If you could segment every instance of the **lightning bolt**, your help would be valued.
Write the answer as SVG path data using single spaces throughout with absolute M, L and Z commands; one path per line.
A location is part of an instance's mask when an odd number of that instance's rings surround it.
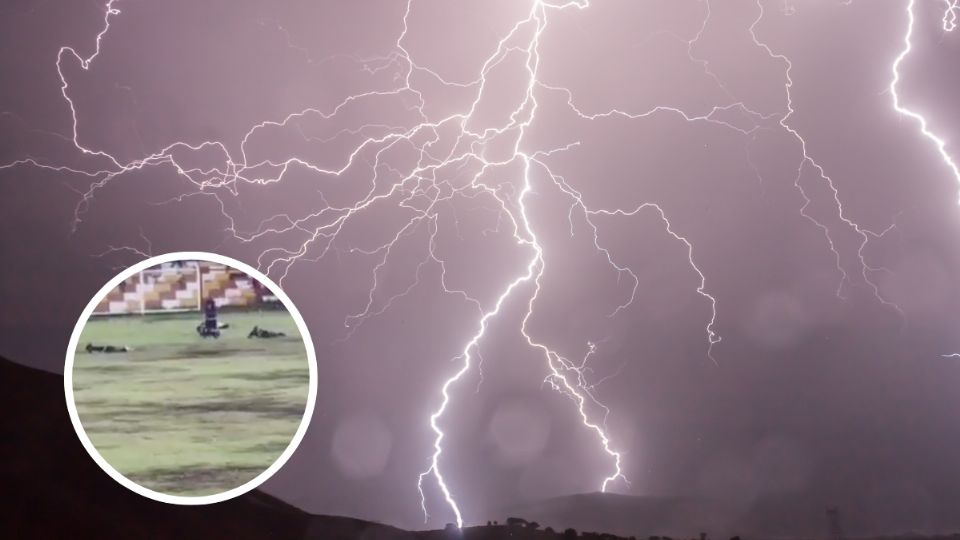
M 600 489 L 606 489 L 607 483 L 621 476 L 620 464 L 621 456 L 614 450 L 604 429 L 590 419 L 584 408 L 586 401 L 584 387 L 570 382 L 561 370 L 567 365 L 560 356 L 545 345 L 535 342 L 527 331 L 527 323 L 534 309 L 534 303 L 541 289 L 540 281 L 545 267 L 542 248 L 538 241 L 527 212 L 526 197 L 532 191 L 531 166 L 534 160 L 519 150 L 526 129 L 533 120 L 538 104 L 535 93 L 539 63 L 539 41 L 546 24 L 546 2 L 535 2 L 527 19 L 518 23 L 508 35 L 500 41 L 497 52 L 487 60 L 483 70 L 500 55 L 506 43 L 526 24 L 535 24 L 535 31 L 526 49 L 526 66 L 529 76 L 524 100 L 511 116 L 512 123 L 498 133 L 517 127 L 519 132 L 513 151 L 513 156 L 519 156 L 523 163 L 523 187 L 518 197 L 519 218 L 518 226 L 514 235 L 517 242 L 532 249 L 533 254 L 526 267 L 526 272 L 509 283 L 497 300 L 494 307 L 482 316 L 478 331 L 465 346 L 461 355 L 462 361 L 461 368 L 442 385 L 442 405 L 430 416 L 430 425 L 436 436 L 430 466 L 418 479 L 422 509 L 426 520 L 429 516 L 423 486 L 424 477 L 431 475 L 435 478 L 444 498 L 454 515 L 458 528 L 463 526 L 462 512 L 454 498 L 441 472 L 439 460 L 443 451 L 442 443 L 445 435 L 439 423 L 450 402 L 450 388 L 468 372 L 471 366 L 471 354 L 485 334 L 489 321 L 500 312 L 504 303 L 518 286 L 533 280 L 536 288 L 529 300 L 521 328 L 521 332 L 530 346 L 540 349 L 546 358 L 550 372 L 548 379 L 555 389 L 565 391 L 575 401 L 584 425 L 598 435 L 606 453 L 614 458 L 615 472 L 603 481 Z M 566 6 L 587 7 L 585 3 L 560 5 L 560 9 Z M 530 111 L 525 117 L 520 116 L 524 110 Z M 483 92 L 474 103 L 475 108 Z
M 394 50 L 379 56 L 338 55 L 316 59 L 277 21 L 258 22 L 283 34 L 286 45 L 313 66 L 340 60 L 356 63 L 366 75 L 393 74 L 394 86 L 350 95 L 327 110 L 309 108 L 251 126 L 233 152 L 221 141 L 176 141 L 151 154 L 127 162 L 82 143 L 77 110 L 62 65 L 70 60 L 86 72 L 91 68 L 116 17 L 118 0 L 108 0 L 92 51 L 85 55 L 66 45 L 58 50 L 56 68 L 71 119 L 71 135 L 53 134 L 71 143 L 93 166 L 68 166 L 27 157 L 2 165 L 0 169 L 25 166 L 80 176 L 91 182 L 75 207 L 73 227 L 75 231 L 95 194 L 122 175 L 148 168 L 167 167 L 192 186 L 191 190 L 158 205 L 200 196 L 216 199 L 230 236 L 244 243 L 290 235 L 303 240 L 295 247 L 270 247 L 259 254 L 256 265 L 282 283 L 294 264 L 319 260 L 329 255 L 366 257 L 373 261 L 366 303 L 343 319 L 347 340 L 369 319 L 384 313 L 422 284 L 422 270 L 431 264 L 439 269 L 439 289 L 471 306 L 477 314 L 474 332 L 453 359 L 459 367 L 439 387 L 440 402 L 427 419 L 434 436 L 429 464 L 416 481 L 425 520 L 429 518 L 425 483 L 432 478 L 459 527 L 464 524 L 464 515 L 442 470 L 445 433 L 443 425 L 457 386 L 476 370 L 482 380 L 480 347 L 491 324 L 518 295 L 524 310 L 518 331 L 530 348 L 541 354 L 545 368 L 544 384 L 570 398 L 583 427 L 595 436 L 611 470 L 598 484 L 603 492 L 619 481 L 626 483 L 622 462 L 605 421 L 611 410 L 601 402 L 596 389 L 607 377 L 594 381 L 589 361 L 598 351 L 598 341 L 589 339 L 585 356 L 576 362 L 533 334 L 528 325 L 544 292 L 542 283 L 550 258 L 540 241 L 529 211 L 531 194 L 552 189 L 569 199 L 568 222 L 571 237 L 585 229 L 595 249 L 616 276 L 632 283 L 629 294 L 607 314 L 613 318 L 631 307 L 640 292 L 637 274 L 604 245 L 596 217 L 626 219 L 647 211 L 656 215 L 666 234 L 686 248 L 686 262 L 698 277 L 695 289 L 710 313 L 705 324 L 705 356 L 718 365 L 713 348 L 722 340 L 717 330 L 717 299 L 708 290 L 706 276 L 696 262 L 694 245 L 669 218 L 663 206 L 652 200 L 624 208 L 597 208 L 550 166 L 550 156 L 578 148 L 579 140 L 555 149 L 528 149 L 528 129 L 535 120 L 543 95 L 561 95 L 568 109 L 584 121 L 601 122 L 612 117 L 636 122 L 667 115 L 685 123 L 718 126 L 748 142 L 771 118 L 797 141 L 801 151 L 794 184 L 805 202 L 799 212 L 823 233 L 840 275 L 837 297 L 851 280 L 834 239 L 834 230 L 805 211 L 812 202 L 800 179 L 811 169 L 829 189 L 839 222 L 860 236 L 857 254 L 860 278 L 882 304 L 900 309 L 882 295 L 871 274 L 885 269 L 868 264 L 865 252 L 868 243 L 887 234 L 896 224 L 879 231 L 867 229 L 848 217 L 835 182 L 808 152 L 806 139 L 793 127 L 792 62 L 760 39 L 755 29 L 764 17 L 764 5 L 757 0 L 758 15 L 748 29 L 755 45 L 784 65 L 786 111 L 764 115 L 734 97 L 708 64 L 693 52 L 711 19 L 710 2 L 704 1 L 704 18 L 694 37 L 673 36 L 686 44 L 687 57 L 730 99 L 697 112 L 662 105 L 639 111 L 614 109 L 587 111 L 571 90 L 540 79 L 541 40 L 553 12 L 589 9 L 589 0 L 560 1 L 532 0 L 530 8 L 497 43 L 473 80 L 451 80 L 417 62 L 406 46 L 413 0 L 407 0 Z M 447 280 L 447 261 L 436 243 L 443 221 L 449 214 L 459 235 L 456 200 L 473 201 L 496 214 L 497 225 L 483 234 L 508 234 L 527 256 L 519 274 L 508 280 L 490 303 Z M 342 178 L 348 171 L 369 170 L 364 194 L 346 204 L 321 197 L 322 207 L 302 216 L 280 213 L 264 219 L 251 230 L 243 230 L 229 209 L 228 197 L 238 197 L 241 184 L 264 185 L 280 182 L 295 169 L 323 178 Z M 502 125 L 482 127 L 477 113 L 490 82 L 490 73 L 514 56 L 522 59 L 526 82 L 517 88 L 520 98 Z M 319 163 L 297 156 L 281 158 L 255 157 L 258 137 L 283 129 L 295 130 L 305 141 L 320 145 L 358 138 L 337 164 Z M 351 106 L 377 100 L 390 102 L 413 120 L 364 124 L 322 137 L 310 136 L 304 129 L 305 122 L 335 120 Z M 409 219 L 393 230 L 386 241 L 374 247 L 349 246 L 342 237 L 347 224 L 388 204 L 403 211 Z M 411 242 L 425 236 L 423 255 L 408 282 L 379 302 L 375 293 L 384 289 L 381 279 L 403 242 Z M 913 118 L 960 182 L 960 171 L 945 149 L 945 142 L 930 131 L 924 117 L 900 105 L 897 89 L 900 65 L 911 49 L 914 0 L 907 7 L 909 22 L 903 50 L 894 63 L 890 89 L 896 111 Z M 428 99 L 414 81 L 421 77 L 452 90 L 473 92 L 468 108 L 437 118 L 429 112 Z M 956 29 L 960 0 L 946 0 L 943 29 Z M 390 162 L 391 151 L 411 150 L 418 159 L 408 170 Z M 186 166 L 180 155 L 202 154 L 216 157 L 213 166 Z M 146 249 L 110 246 L 103 255 L 121 250 L 146 256 L 153 248 L 141 229 Z M 747 128 L 723 120 L 728 112 L 739 112 L 754 124 Z M 496 175 L 519 167 L 516 179 L 499 181 Z M 508 152 L 493 151 L 494 145 L 508 141 Z
M 806 139 L 788 122 L 795 113 L 792 90 L 794 83 L 792 76 L 793 63 L 786 55 L 774 52 L 772 48 L 758 37 L 756 27 L 763 20 L 765 9 L 761 0 L 757 0 L 758 15 L 749 28 L 751 38 L 756 46 L 762 48 L 770 58 L 780 61 L 785 65 L 785 78 L 784 91 L 786 99 L 786 113 L 779 120 L 779 125 L 799 143 L 802 156 L 796 171 L 794 186 L 803 199 L 804 203 L 800 210 L 801 215 L 822 231 L 826 241 L 835 259 L 836 269 L 841 276 L 836 292 L 837 297 L 844 298 L 843 288 L 850 278 L 842 263 L 841 254 L 834 240 L 833 231 L 829 226 L 807 213 L 807 209 L 813 202 L 801 182 L 805 170 L 813 169 L 821 180 L 825 183 L 832 195 L 832 200 L 839 219 L 845 226 L 853 230 L 860 238 L 857 254 L 861 278 L 870 288 L 877 301 L 893 308 L 902 318 L 904 314 L 899 306 L 883 297 L 878 284 L 870 278 L 870 274 L 886 270 L 882 267 L 873 267 L 866 260 L 865 250 L 870 240 L 881 238 L 896 227 L 896 223 L 892 223 L 882 231 L 877 232 L 863 227 L 847 216 L 834 180 L 829 176 L 821 165 L 809 154 Z M 793 13 L 795 8 L 787 5 L 784 12 L 789 15 Z
M 909 0 L 906 7 L 906 17 L 907 21 L 906 30 L 903 40 L 903 47 L 898 55 L 894 60 L 891 67 L 892 78 L 889 87 L 893 109 L 900 114 L 908 117 L 915 121 L 921 134 L 933 144 L 945 166 L 950 170 L 956 182 L 960 185 L 960 168 L 946 149 L 946 141 L 929 129 L 927 118 L 919 113 L 908 108 L 902 104 L 898 90 L 898 86 L 901 80 L 900 67 L 913 48 L 912 40 L 915 23 L 915 0 Z M 952 32 L 957 28 L 958 14 L 960 10 L 960 0 L 945 0 L 945 9 L 942 21 L 943 32 Z M 960 352 L 940 355 L 947 358 L 954 357 L 960 357 Z
M 892 77 L 889 87 L 889 92 L 892 98 L 893 109 L 900 114 L 908 117 L 916 122 L 922 135 L 932 142 L 943 162 L 951 172 L 956 181 L 960 185 L 960 168 L 946 149 L 946 141 L 934 133 L 929 129 L 928 122 L 924 116 L 906 107 L 902 103 L 897 89 L 901 79 L 900 70 L 901 65 L 913 49 L 912 39 L 915 22 L 915 0 L 908 0 L 906 9 L 907 25 L 906 32 L 903 39 L 903 48 L 895 59 L 891 67 Z M 944 32 L 951 32 L 957 28 L 958 13 L 960 13 L 960 0 L 945 0 L 946 7 L 942 22 Z

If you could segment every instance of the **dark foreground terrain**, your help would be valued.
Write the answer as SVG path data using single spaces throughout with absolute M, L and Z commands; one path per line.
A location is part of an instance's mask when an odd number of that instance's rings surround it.
M 545 529 L 547 524 L 534 527 L 522 524 L 474 527 L 433 531 L 410 532 L 379 524 L 348 518 L 312 515 L 256 490 L 230 501 L 202 507 L 169 505 L 144 498 L 119 485 L 99 469 L 83 448 L 70 423 L 65 404 L 61 377 L 0 359 L 0 484 L 4 491 L 0 511 L 0 535 L 6 538 L 230 538 L 234 539 L 275 538 L 338 540 L 352 539 L 375 540 L 435 540 L 462 538 L 467 540 L 579 538 L 612 540 L 619 537 L 594 533 Z M 924 538 L 960 539 L 960 535 Z M 921 537 L 899 536 L 903 540 Z

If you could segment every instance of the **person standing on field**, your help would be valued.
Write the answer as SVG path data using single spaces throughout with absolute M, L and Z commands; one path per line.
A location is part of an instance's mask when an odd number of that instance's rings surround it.
M 201 336 L 206 337 L 211 336 L 215 338 L 218 338 L 220 334 L 220 326 L 218 322 L 218 311 L 216 303 L 212 297 L 208 297 L 204 304 L 204 321 L 202 325 L 197 327 L 197 331 Z

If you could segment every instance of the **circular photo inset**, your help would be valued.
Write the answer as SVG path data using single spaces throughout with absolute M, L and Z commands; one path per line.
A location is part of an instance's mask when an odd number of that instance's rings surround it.
M 296 449 L 309 424 L 317 389 L 316 361 L 308 330 L 289 298 L 262 273 L 239 261 L 209 253 L 182 252 L 153 257 L 123 271 L 100 290 L 84 310 L 71 337 L 65 365 L 65 389 L 70 418 L 85 448 L 107 473 L 129 489 L 153 499 L 176 504 L 206 504 L 226 500 L 253 489 L 274 474 Z

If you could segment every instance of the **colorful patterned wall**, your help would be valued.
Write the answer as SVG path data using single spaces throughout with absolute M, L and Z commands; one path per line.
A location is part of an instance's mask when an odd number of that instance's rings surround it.
M 185 261 L 181 263 L 166 264 L 146 270 L 127 279 L 107 294 L 100 302 L 93 313 L 102 315 L 189 311 L 198 311 L 202 300 L 212 296 L 219 307 L 251 308 L 278 302 L 277 297 L 258 281 L 245 273 L 225 266 L 206 262 Z

